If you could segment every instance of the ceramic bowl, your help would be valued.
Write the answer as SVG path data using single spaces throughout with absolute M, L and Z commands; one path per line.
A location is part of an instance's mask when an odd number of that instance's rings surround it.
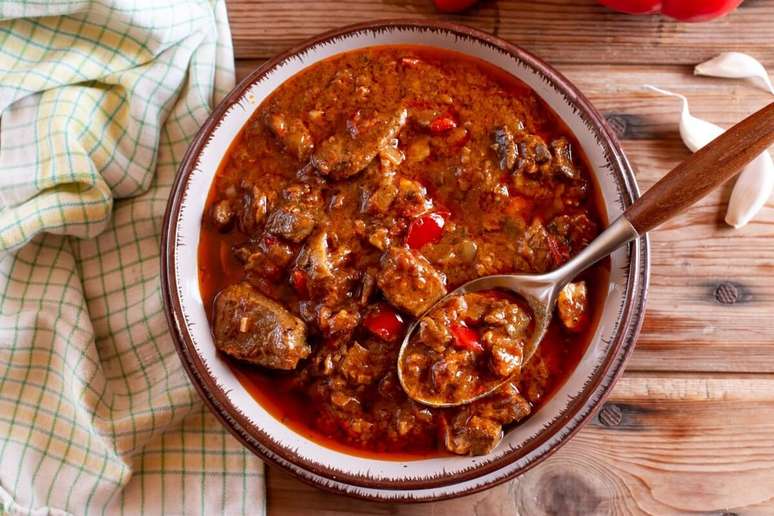
M 541 60 L 518 47 L 474 29 L 448 23 L 424 21 L 386 21 L 357 25 L 323 34 L 267 62 L 244 79 L 213 112 L 195 138 L 183 160 L 167 206 L 162 241 L 162 281 L 169 324 L 185 368 L 203 398 L 223 424 L 252 451 L 314 485 L 353 496 L 381 500 L 422 501 L 469 494 L 518 475 L 544 459 L 578 431 L 610 391 L 634 345 L 642 321 L 649 268 L 647 239 L 638 240 L 613 254 L 607 294 L 597 329 L 579 365 L 553 397 L 527 420 L 508 431 L 500 445 L 488 455 L 473 457 L 451 456 L 408 461 L 378 460 L 351 455 L 321 446 L 286 427 L 250 396 L 215 348 L 199 290 L 197 252 L 204 204 L 213 178 L 230 145 L 260 103 L 283 82 L 314 63 L 340 53 L 371 46 L 409 44 L 449 49 L 480 58 L 514 75 L 538 93 L 575 134 L 590 163 L 603 198 L 607 219 L 612 221 L 637 197 L 638 191 L 630 165 L 605 120 L 567 79 Z

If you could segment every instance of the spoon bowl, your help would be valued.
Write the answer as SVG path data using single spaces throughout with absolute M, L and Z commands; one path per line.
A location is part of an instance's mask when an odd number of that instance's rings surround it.
M 620 217 L 580 253 L 557 269 L 543 274 L 513 274 L 491 275 L 474 279 L 460 286 L 437 301 L 408 327 L 398 354 L 398 378 L 405 392 L 416 401 L 431 407 L 451 407 L 467 404 L 490 395 L 512 378 L 506 377 L 501 381 L 490 384 L 488 388 L 472 397 L 450 402 L 426 397 L 422 394 L 411 390 L 404 381 L 403 368 L 403 357 L 413 334 L 422 318 L 444 304 L 452 298 L 473 292 L 497 289 L 504 290 L 514 293 L 526 302 L 531 311 L 534 325 L 529 338 L 523 348 L 522 363 L 526 363 L 538 348 L 549 327 L 557 300 L 560 291 L 580 273 L 624 244 L 637 238 L 638 234 L 626 218 Z

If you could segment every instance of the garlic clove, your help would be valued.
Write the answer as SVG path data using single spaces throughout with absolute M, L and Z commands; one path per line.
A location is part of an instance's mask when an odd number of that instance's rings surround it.
M 740 174 L 733 188 L 729 202 L 725 219 L 726 223 L 736 228 L 746 225 L 760 210 L 766 204 L 774 189 L 774 163 L 769 152 L 764 152 L 753 160 Z
M 749 222 L 766 203 L 774 189 L 774 164 L 768 151 L 758 156 L 743 169 L 736 182 L 730 198 L 725 219 L 726 223 L 736 228 L 740 228 Z M 693 152 L 702 147 L 724 132 L 719 126 L 693 116 L 690 112 L 685 96 L 646 84 L 646 88 L 661 94 L 675 97 L 681 99 L 682 105 L 679 127 L 681 137 L 685 145 Z
M 693 152 L 704 146 L 711 141 L 724 132 L 724 129 L 714 124 L 694 116 L 690 112 L 687 100 L 685 96 L 650 85 L 645 85 L 646 88 L 661 94 L 678 98 L 682 100 L 682 105 L 681 116 L 679 126 L 680 135 L 685 145 Z
M 739 52 L 725 52 L 705 62 L 698 65 L 694 68 L 694 73 L 698 75 L 727 78 L 745 79 L 749 79 L 757 86 L 774 94 L 774 86 L 764 66 L 757 60 L 750 55 Z

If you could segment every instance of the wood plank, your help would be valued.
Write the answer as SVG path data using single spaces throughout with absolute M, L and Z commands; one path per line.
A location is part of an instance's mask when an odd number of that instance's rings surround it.
M 407 505 L 368 503 L 326 493 L 303 484 L 276 468 L 271 468 L 269 474 L 269 514 L 288 516 L 312 514 L 325 515 L 385 514 L 398 515 L 440 514 L 448 516 L 512 514 L 553 515 L 625 513 L 668 514 L 693 511 L 712 514 L 745 513 L 770 514 L 774 509 L 774 444 L 769 437 L 774 430 L 774 376 L 764 375 L 745 377 L 679 375 L 675 376 L 630 374 L 620 380 L 602 413 L 550 459 L 516 480 L 475 495 L 428 505 Z
M 759 372 L 774 371 L 774 325 L 761 324 L 761 314 L 774 312 L 774 283 L 771 279 L 774 268 L 774 199 L 767 205 L 756 220 L 741 230 L 733 230 L 722 222 L 731 187 L 725 187 L 711 195 L 696 207 L 653 233 L 652 277 L 646 321 L 634 355 L 629 364 L 629 370 L 662 370 Z M 671 168 L 689 155 L 679 139 L 677 128 L 679 101 L 647 92 L 641 85 L 655 81 L 659 86 L 687 94 L 694 114 L 725 126 L 731 125 L 771 100 L 769 95 L 743 82 L 695 77 L 686 66 L 659 66 L 657 74 L 637 66 L 581 65 L 561 65 L 560 70 L 568 76 L 617 127 L 626 152 L 636 170 L 640 188 L 646 189 Z M 735 289 L 739 297 L 734 304 L 722 304 L 716 297 L 719 288 Z M 261 61 L 239 60 L 236 67 L 240 78 L 259 65 Z
M 774 3 L 764 0 L 748 0 L 734 13 L 723 19 L 701 24 L 676 23 L 668 19 L 655 16 L 635 17 L 612 12 L 590 0 L 540 0 L 486 1 L 462 15 L 449 16 L 436 14 L 430 0 L 395 0 L 380 2 L 365 0 L 314 0 L 286 2 L 243 0 L 228 0 L 228 9 L 236 55 L 241 58 L 266 58 L 321 32 L 348 24 L 386 18 L 438 18 L 464 23 L 508 39 L 555 63 L 697 63 L 722 51 L 737 50 L 750 52 L 770 64 L 774 63 L 774 41 L 771 37 L 771 20 L 774 16 Z

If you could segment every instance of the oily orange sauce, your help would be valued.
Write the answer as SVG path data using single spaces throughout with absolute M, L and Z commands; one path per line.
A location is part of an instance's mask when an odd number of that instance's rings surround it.
M 293 431 L 329 448 L 360 456 L 393 460 L 403 460 L 448 454 L 434 443 L 407 443 L 399 450 L 365 449 L 344 442 L 336 435 L 327 433 L 314 426 L 316 414 L 315 408 L 305 394 L 292 388 L 294 372 L 272 371 L 229 359 L 229 365 L 239 380 L 262 407 Z M 537 353 L 544 361 L 549 371 L 550 382 L 541 399 L 533 403 L 535 411 L 556 392 L 574 370 L 584 353 L 595 331 L 607 290 L 610 262 L 606 260 L 586 271 L 580 278 L 587 282 L 591 301 L 591 322 L 582 333 L 572 334 L 562 329 L 557 319 L 553 321 Z M 247 236 L 235 229 L 228 233 L 221 233 L 203 222 L 198 251 L 199 275 L 201 294 L 211 321 L 213 301 L 219 291 L 245 277 L 242 267 L 231 251 L 232 246 L 246 240 Z M 567 127 L 549 107 L 539 101 L 544 115 L 532 130 L 547 140 L 560 134 L 569 139 L 580 163 L 589 176 L 590 194 L 586 202 L 600 227 L 606 224 L 601 197 L 590 167 L 577 141 Z M 503 89 L 516 96 L 531 95 L 530 88 L 504 71 L 479 60 L 451 52 L 434 50 L 421 47 L 411 47 L 412 51 L 426 59 L 442 61 L 451 57 L 472 62 L 487 75 L 494 78 Z M 207 209 L 217 200 L 219 182 L 234 150 L 240 146 L 246 136 L 244 129 L 226 153 L 207 199 Z M 533 202 L 531 212 L 537 216 L 551 208 Z M 466 217 L 460 210 L 452 209 L 452 219 Z M 430 195 L 434 196 L 433 187 L 427 184 Z M 458 285 L 450 284 L 447 290 L 451 290 Z

